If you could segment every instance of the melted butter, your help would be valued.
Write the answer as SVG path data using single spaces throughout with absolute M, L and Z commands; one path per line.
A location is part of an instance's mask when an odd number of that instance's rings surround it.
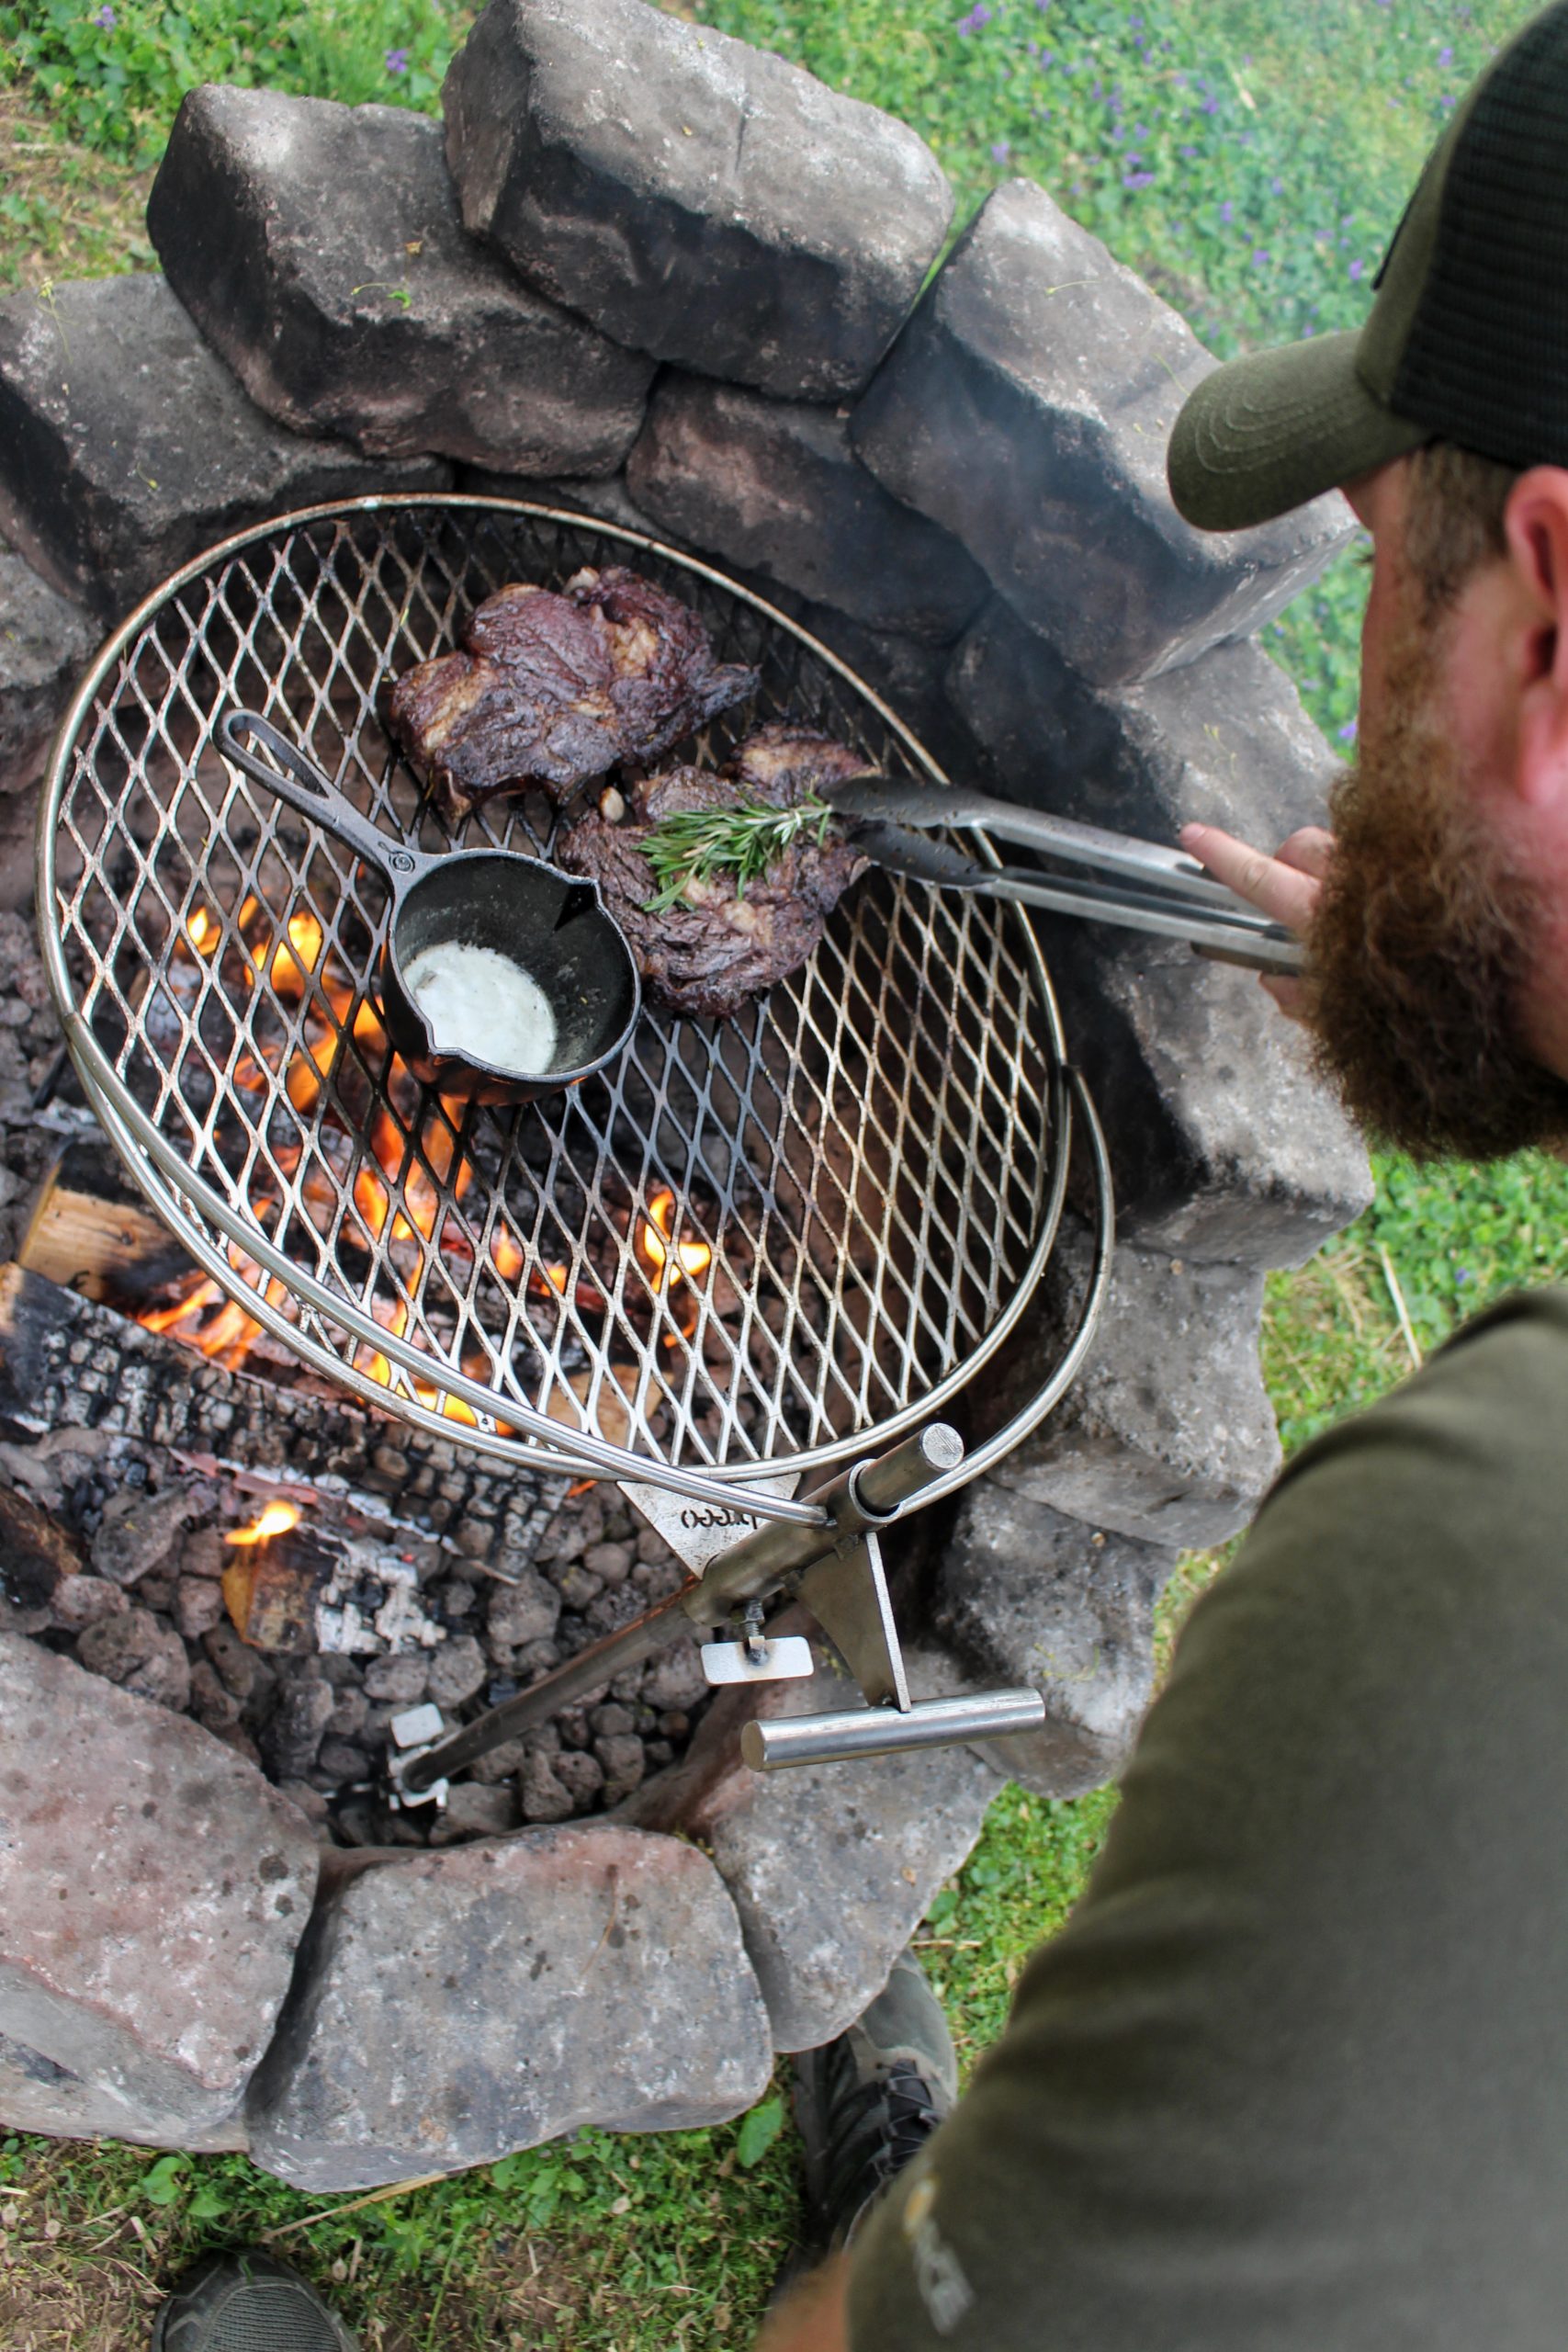
M 495 949 L 447 941 L 419 952 L 404 968 L 405 984 L 423 1014 L 435 1051 L 471 1058 L 520 1076 L 543 1075 L 553 1067 L 558 1048 L 558 1028 L 547 994 L 530 976 Z

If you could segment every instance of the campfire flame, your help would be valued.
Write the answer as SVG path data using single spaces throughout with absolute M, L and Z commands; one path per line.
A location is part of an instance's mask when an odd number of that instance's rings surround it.
M 301 1513 L 299 1507 L 280 1499 L 267 1504 L 257 1520 L 247 1526 L 227 1532 L 223 1539 L 226 1544 L 236 1547 L 249 1547 L 265 1543 L 276 1536 L 288 1532 L 299 1523 Z
M 585 1262 L 543 1261 L 503 1218 L 493 1221 L 487 1238 L 469 1233 L 449 1211 L 472 1187 L 474 1170 L 460 1144 L 466 1105 L 456 1101 L 429 1102 L 389 1045 L 380 1014 L 334 962 L 335 945 L 317 914 L 299 908 L 280 925 L 254 893 L 240 905 L 226 950 L 224 919 L 204 905 L 190 910 L 175 937 L 175 960 L 220 959 L 230 987 L 270 989 L 280 1011 L 234 1066 L 230 1082 L 241 1097 L 268 1096 L 277 1085 L 301 1122 L 313 1120 L 332 1095 L 313 1135 L 281 1143 L 274 1136 L 251 1204 L 259 1224 L 288 1247 L 279 1218 L 293 1210 L 279 1195 L 276 1178 L 296 1188 L 293 1201 L 323 1237 L 334 1233 L 376 1260 L 371 1289 L 391 1278 L 407 1294 L 367 1297 L 370 1314 L 393 1340 L 407 1332 L 417 1274 L 415 1246 L 435 1243 L 447 1259 L 471 1261 L 477 1249 L 502 1281 L 560 1309 L 604 1316 L 615 1286 Z M 699 1289 L 715 1259 L 707 1242 L 678 1233 L 676 1193 L 661 1186 L 626 1228 L 676 1329 L 663 1333 L 662 1346 L 673 1350 L 694 1340 L 703 1310 Z M 239 1369 L 265 1326 L 209 1278 L 193 1273 L 172 1304 L 141 1309 L 137 1318 L 148 1330 L 174 1337 L 230 1370 Z M 465 1426 L 479 1425 L 471 1407 L 367 1344 L 355 1351 L 355 1367 L 375 1385 Z M 287 1313 L 288 1288 L 232 1243 L 228 1260 L 249 1291 Z M 352 1042 L 377 1082 L 366 1129 L 350 1103 L 367 1090 L 346 1057 Z M 295 1522 L 273 1515 L 290 1507 L 278 1505 L 231 1542 L 260 1543 Z M 347 1151 L 369 1146 L 348 1187 L 353 1214 L 346 1214 L 340 1188 Z M 487 1383 L 492 1367 L 464 1361 L 465 1374 Z

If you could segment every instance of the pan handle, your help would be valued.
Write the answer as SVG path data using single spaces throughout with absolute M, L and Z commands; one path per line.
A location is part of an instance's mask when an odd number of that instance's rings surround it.
M 427 862 L 422 854 L 393 842 L 351 803 L 300 749 L 260 714 L 243 708 L 228 711 L 219 725 L 220 746 L 225 756 L 286 804 L 333 834 L 383 876 L 397 899 Z M 243 731 L 258 740 L 278 763 L 277 769 L 267 766 L 236 740 Z

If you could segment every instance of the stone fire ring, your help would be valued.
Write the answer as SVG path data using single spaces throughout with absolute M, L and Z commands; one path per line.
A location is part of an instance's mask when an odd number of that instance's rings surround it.
M 492 0 L 447 79 L 445 129 L 398 111 L 208 87 L 186 98 L 149 209 L 164 277 L 133 275 L 0 306 L 0 1256 L 17 1257 L 50 1148 L 34 1095 L 59 1051 L 19 920 L 43 747 L 101 630 L 202 548 L 267 517 L 333 498 L 457 487 L 596 514 L 728 569 L 818 634 L 955 772 L 1062 813 L 1164 839 L 1190 816 L 1269 839 L 1319 816 L 1335 760 L 1252 637 L 1344 543 L 1337 501 L 1232 539 L 1191 533 L 1171 509 L 1157 459 L 1178 403 L 1211 361 L 1177 314 L 1030 182 L 999 187 L 940 264 L 954 199 L 935 158 L 911 130 L 775 58 L 632 0 Z M 1247 977 L 1165 944 L 1083 931 L 1052 937 L 1053 977 L 1111 1149 L 1122 1239 L 1093 1361 L 1049 1423 L 918 1539 L 908 1653 L 917 1696 L 1030 1681 L 1045 1699 L 1045 1731 L 982 1758 L 959 1748 L 752 1776 L 737 1752 L 750 1690 L 716 1699 L 687 1753 L 606 1815 L 431 1850 L 321 1848 L 302 1810 L 222 1738 L 77 1664 L 64 1619 L 0 1602 L 0 2115 L 13 2127 L 193 2149 L 236 2148 L 302 2189 L 350 2190 L 479 2163 L 588 2122 L 642 2131 L 712 2123 L 758 2098 L 775 2052 L 819 2045 L 856 2015 L 976 1836 L 1002 1770 L 1055 1796 L 1100 1784 L 1124 1756 L 1152 1684 L 1152 1605 L 1182 1545 L 1216 1544 L 1246 1520 L 1279 1459 L 1256 1354 L 1264 1270 L 1306 1259 L 1369 1195 L 1365 1157 Z M 181 1352 L 27 1266 L 0 1270 L 1 1502 L 47 1482 L 47 1449 L 92 1442 L 109 1476 L 131 1459 L 176 1482 L 197 1458 L 254 1482 L 332 1436 L 321 1468 L 431 1543 L 512 1544 L 525 1571 L 539 1497 L 486 1487 L 444 1444 L 392 1449 L 366 1419 L 203 1365 L 174 1409 L 168 1366 Z M 788 1712 L 842 1707 L 853 1692 L 830 1666 L 761 1700 Z M 999 1401 L 1064 1303 L 1050 1295 L 994 1381 Z M 182 1630 L 152 1627 L 183 1675 Z

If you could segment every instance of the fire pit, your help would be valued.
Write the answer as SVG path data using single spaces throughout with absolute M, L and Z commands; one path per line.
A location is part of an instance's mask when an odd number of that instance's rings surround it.
M 1066 1795 L 1115 1770 L 1150 1687 L 1152 1601 L 1181 1544 L 1215 1542 L 1243 1518 L 1278 1457 L 1255 1354 L 1263 1268 L 1298 1261 L 1359 1204 L 1364 1168 L 1246 979 L 1168 945 L 1039 928 L 1109 1140 L 1068 1058 L 1035 928 L 1022 914 L 873 873 L 841 901 L 811 963 L 732 1022 L 645 1021 L 621 1061 L 569 1093 L 500 1114 L 422 1089 L 389 1046 L 373 985 L 386 909 L 363 870 L 221 759 L 213 730 L 227 709 L 260 709 L 389 837 L 549 850 L 551 809 L 513 800 L 448 833 L 393 752 L 378 715 L 388 676 L 442 650 L 490 591 L 624 561 L 698 610 L 719 658 L 760 668 L 756 718 L 820 726 L 897 782 L 968 784 L 1158 839 L 1189 814 L 1276 836 L 1317 810 L 1326 755 L 1250 635 L 1337 543 L 1329 512 L 1223 546 L 1176 526 L 1154 460 L 1177 400 L 1208 362 L 1179 322 L 1033 187 L 999 188 L 932 277 L 952 196 L 914 135 L 768 58 L 626 0 L 488 14 L 508 69 L 457 74 L 451 129 L 254 91 L 192 94 L 160 177 L 152 230 L 164 271 L 0 307 L 0 749 L 19 811 L 69 695 L 42 812 L 43 973 L 23 922 L 0 912 L 0 1494 L 6 1837 L 0 1840 L 0 2116 L 12 2122 L 251 2150 L 291 2180 L 337 2189 L 478 2161 L 580 2122 L 698 2123 L 759 2096 L 774 2051 L 820 2042 L 856 2013 L 976 1834 L 1001 1770 Z M 1024 1738 L 753 1772 L 741 1755 L 854 1738 L 1018 1684 L 1045 1727 Z M 547 93 L 571 190 L 534 216 L 485 175 L 523 88 Z M 446 1737 L 402 1769 L 408 1796 L 468 1743 L 447 1813 L 383 1804 L 379 1764 L 399 1718 L 434 1702 Z M 810 1680 L 753 1681 L 818 1629 L 855 1668 L 869 1710 L 819 1643 Z M 661 93 L 678 81 L 715 99 L 671 152 Z M 692 1641 L 644 1650 L 649 1629 L 716 1636 L 713 1696 Z M 91 605 L 115 633 L 77 692 Z M 773 323 L 736 342 L 732 279 Z M 630 146 L 602 150 L 605 74 Z M 592 264 L 558 281 L 534 238 Z M 879 1519 L 921 1496 L 881 1561 Z M 757 1624 L 781 1576 L 799 1611 Z M 1111 1262 L 1107 1157 L 1122 1219 Z

